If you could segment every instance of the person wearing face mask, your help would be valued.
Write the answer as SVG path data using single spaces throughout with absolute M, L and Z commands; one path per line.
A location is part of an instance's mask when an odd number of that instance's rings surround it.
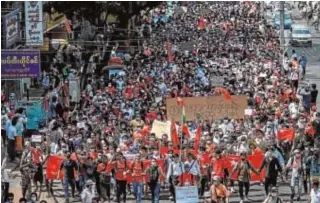
M 69 202 L 69 184 L 71 187 L 71 194 L 72 198 L 74 198 L 75 188 L 75 177 L 74 170 L 78 171 L 78 166 L 76 162 L 75 161 L 71 159 L 71 155 L 68 151 L 65 156 L 66 157 L 65 160 L 63 160 L 60 166 L 60 168 L 58 172 L 57 177 L 59 177 L 60 173 L 61 170 L 64 169 L 64 175 L 63 182 L 64 192 L 65 198 L 67 203 Z
M 157 164 L 157 161 L 154 157 L 151 162 L 151 165 L 145 170 L 145 174 L 148 174 L 149 176 L 149 186 L 151 193 L 152 199 L 151 197 L 152 203 L 159 203 L 160 191 L 160 175 L 164 177 L 165 177 L 165 175 L 162 170 Z
M 247 159 L 247 153 L 245 152 L 241 152 L 240 154 L 241 160 L 234 168 L 230 174 L 229 179 L 231 179 L 234 173 L 238 171 L 238 175 L 239 191 L 241 200 L 240 203 L 242 203 L 245 201 L 243 200 L 248 201 L 248 196 L 250 188 L 250 171 L 252 171 L 258 175 L 259 175 L 259 173 L 252 165 Z M 243 186 L 245 189 L 245 197 L 243 194 Z
M 270 194 L 268 196 L 264 201 L 263 203 L 283 203 L 282 197 L 281 199 L 278 195 L 278 189 L 276 187 L 272 187 L 271 190 Z
M 107 160 L 109 159 L 105 156 L 101 157 L 99 157 L 98 160 L 99 163 L 97 167 L 97 172 L 99 173 L 100 187 L 100 195 L 103 199 L 104 200 L 109 202 L 110 203 L 111 198 L 110 200 L 111 192 L 110 194 L 111 187 L 110 189 L 111 183 L 111 171 L 113 167 L 112 162 L 111 160 Z
M 211 187 L 210 188 L 211 203 L 228 203 L 229 201 L 230 192 L 225 185 L 221 183 L 221 178 L 218 176 L 214 176 L 212 180 L 213 180 L 213 183 Z
M 31 192 L 30 203 L 37 203 L 38 201 L 37 193 L 33 192 L 32 194 Z
M 179 183 L 179 178 L 184 172 L 184 170 L 183 163 L 180 162 L 178 158 L 180 157 L 178 156 L 180 155 L 177 154 L 173 155 L 173 159 L 172 162 L 169 163 L 166 179 L 169 184 L 170 184 L 170 188 L 169 188 L 171 195 L 170 199 L 173 200 L 175 200 L 175 185 L 176 187 Z
M 95 183 L 91 180 L 87 180 L 85 184 L 85 188 L 82 192 L 81 195 L 81 199 L 82 203 L 92 203 L 92 201 L 95 196 L 94 185 Z
M 303 175 L 303 171 L 302 158 L 300 150 L 295 150 L 292 157 L 288 160 L 288 162 L 286 166 L 286 170 L 290 170 L 291 168 L 291 179 L 290 183 L 291 191 L 291 200 L 293 200 L 295 195 L 295 186 L 299 187 L 298 188 L 298 194 L 297 201 L 300 201 L 301 192 L 303 183 L 303 178 L 302 180 Z
M 270 185 L 277 186 L 277 181 L 278 173 L 280 173 L 282 172 L 282 168 L 279 161 L 277 157 L 275 157 L 271 151 L 267 151 L 267 152 L 265 155 L 265 157 L 258 171 L 260 174 L 264 167 L 265 169 L 266 167 L 265 180 L 264 184 L 265 188 L 265 192 L 267 196 L 269 193 L 269 189 Z

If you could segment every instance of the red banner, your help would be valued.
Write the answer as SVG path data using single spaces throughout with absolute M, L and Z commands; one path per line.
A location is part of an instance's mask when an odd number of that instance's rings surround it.
M 58 172 L 60 168 L 60 166 L 65 157 L 62 156 L 50 156 L 48 159 L 47 163 L 46 174 L 46 179 L 50 179 L 48 180 L 55 179 L 63 179 L 63 170 L 60 171 L 59 177 L 56 176 L 58 176 Z
M 264 157 L 263 155 L 249 155 L 247 158 L 247 159 L 252 165 L 257 171 L 261 165 L 263 161 Z M 240 162 L 241 158 L 240 156 L 227 155 L 226 159 L 229 163 L 228 166 L 228 170 L 230 174 L 231 172 L 236 165 Z M 264 170 L 258 175 L 256 175 L 251 169 L 250 173 L 252 182 L 253 181 L 260 181 L 264 179 L 265 175 L 265 170 Z M 237 180 L 238 172 L 237 170 L 232 177 L 233 180 Z
M 278 140 L 281 141 L 287 140 L 292 141 L 293 141 L 295 136 L 295 131 L 291 128 L 287 128 L 289 129 L 282 129 L 278 131 Z

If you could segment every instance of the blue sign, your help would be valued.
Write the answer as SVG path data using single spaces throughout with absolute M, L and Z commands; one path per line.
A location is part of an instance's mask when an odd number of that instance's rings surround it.
M 11 12 L 3 17 L 3 27 L 5 35 L 4 37 L 5 47 L 6 48 L 8 48 L 20 40 L 20 21 L 19 16 L 20 8 Z
M 176 203 L 197 203 L 199 202 L 198 187 L 196 186 L 188 186 L 186 187 L 176 187 L 175 189 L 176 199 Z

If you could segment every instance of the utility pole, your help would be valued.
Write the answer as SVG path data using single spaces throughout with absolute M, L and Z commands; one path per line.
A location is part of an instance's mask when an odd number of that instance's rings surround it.
M 280 11 L 279 9 L 280 13 L 280 43 L 281 49 L 285 50 L 284 49 L 285 44 L 284 35 L 284 3 L 285 3 L 284 1 L 280 1 Z
M 281 65 L 283 65 L 285 45 L 284 32 L 284 6 L 285 2 L 284 1 L 280 1 L 280 47 L 281 51 L 280 60 Z

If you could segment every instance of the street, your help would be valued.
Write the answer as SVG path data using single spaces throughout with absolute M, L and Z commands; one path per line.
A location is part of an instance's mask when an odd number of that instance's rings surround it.
M 285 39 L 288 55 L 291 56 L 292 50 L 295 50 L 299 57 L 303 51 L 305 53 L 308 59 L 308 63 L 305 81 L 311 84 L 315 83 L 319 90 L 320 86 L 320 71 L 318 65 L 320 61 L 320 33 L 312 29 L 313 47 L 293 47 L 289 44 L 290 32 L 289 30 L 285 30 Z M 19 158 L 13 163 L 8 163 L 7 166 L 10 179 L 10 187 L 9 191 L 15 194 L 14 202 L 17 202 L 22 196 L 21 185 L 20 187 L 21 176 L 18 165 L 19 165 Z M 49 198 L 44 184 L 41 191 L 37 190 L 39 200 L 45 200 L 49 203 L 61 203 L 65 202 L 64 192 L 62 184 L 60 180 L 55 180 L 53 186 L 54 196 Z M 251 182 L 249 197 L 249 199 L 246 203 L 252 202 L 253 203 L 261 203 L 266 197 L 264 190 L 264 186 L 259 182 Z M 289 183 L 290 179 L 284 181 L 282 182 L 278 177 L 279 195 L 286 202 L 290 201 L 291 189 Z M 299 10 L 295 9 L 292 11 L 293 17 L 293 24 L 307 24 L 306 20 L 302 19 Z M 168 184 L 167 187 L 161 189 L 160 203 L 170 203 L 169 196 Z M 230 198 L 230 203 L 236 203 L 240 202 L 240 199 L 238 191 L 238 183 L 235 181 L 235 191 Z M 295 197 L 293 202 L 306 203 L 308 202 L 308 195 L 302 190 L 301 201 L 296 201 L 297 195 Z M 127 203 L 135 203 L 134 196 L 131 194 L 127 196 Z M 80 194 L 76 192 L 76 197 L 69 202 L 80 203 Z M 143 202 L 151 202 L 151 195 L 150 193 L 144 198 Z M 2 147 L 1 157 L 2 161 L 5 156 L 6 147 Z M 205 196 L 206 199 L 210 198 L 210 193 L 206 191 Z M 320 108 L 320 100 L 318 97 L 317 103 L 317 107 Z M 35 188 L 33 184 L 32 191 Z

